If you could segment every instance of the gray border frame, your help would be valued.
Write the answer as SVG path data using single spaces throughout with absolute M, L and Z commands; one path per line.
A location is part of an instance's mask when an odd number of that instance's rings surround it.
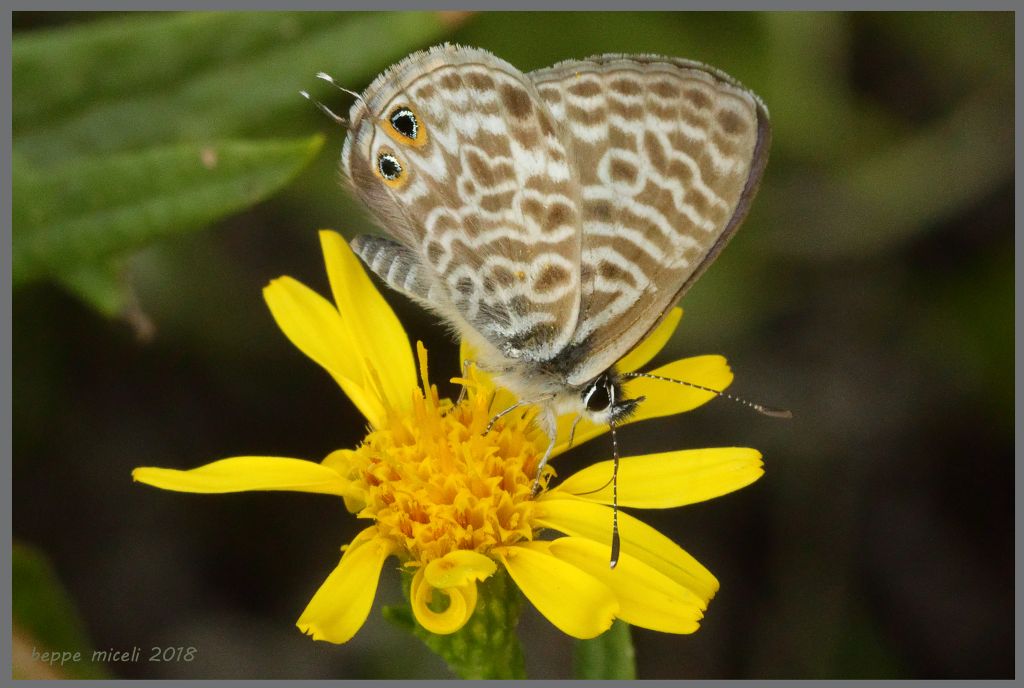
M 11 556 L 13 520 L 13 396 L 12 381 L 13 293 L 11 283 L 12 199 L 11 176 L 12 139 L 4 140 L 5 164 L 3 168 L 4 180 L 0 204 L 8 209 L 0 228 L 0 236 L 6 250 L 1 252 L 0 265 L 4 297 L 0 303 L 4 326 L 0 342 L 3 364 L 0 368 L 0 384 L 6 392 L 3 396 L 3 415 L 0 424 L 0 459 L 8 479 L 4 482 L 0 496 L 6 503 L 6 547 L 2 554 L 6 565 L 0 568 L 0 577 L 8 593 L 0 602 L 7 618 L 11 618 Z M 683 6 L 676 0 L 645 0 L 629 7 L 629 11 L 667 10 L 845 10 L 841 4 L 790 0 L 772 7 L 750 0 L 729 0 L 725 2 L 699 2 Z M 624 9 L 622 0 L 516 0 L 511 8 L 506 3 L 464 2 L 443 9 L 488 10 L 492 9 L 589 11 Z M 938 3 L 904 0 L 896 3 L 873 2 L 854 8 L 858 10 L 968 10 L 1015 11 L 1015 38 L 1021 37 L 1024 20 L 1010 0 L 989 0 L 982 5 L 971 7 L 942 0 Z M 354 3 L 320 0 L 308 0 L 288 9 L 324 10 L 396 10 L 429 9 L 414 0 L 393 0 L 384 7 L 366 2 Z M 178 3 L 174 10 L 273 10 L 265 0 L 243 3 L 233 0 L 217 2 L 215 7 L 192 0 Z M 2 74 L 6 104 L 3 115 L 6 130 L 11 132 L 11 51 L 12 33 L 8 31 Z M 1019 91 L 1023 60 L 1015 49 L 1016 84 L 1015 145 L 1016 160 L 1021 158 L 1021 99 Z M 212 686 L 254 684 L 288 687 L 293 680 L 195 680 L 188 683 Z M 1018 584 L 1020 579 L 1021 505 L 1014 499 L 1015 543 L 1014 559 Z M 141 3 L 124 0 L 107 1 L 102 10 L 163 10 L 167 6 L 140 7 Z M 440 680 L 410 681 L 383 680 L 374 683 L 381 685 L 410 684 L 441 687 L 450 686 L 452 682 Z M 8 667 L 12 665 L 12 625 L 5 625 L 2 651 Z M 65 0 L 47 2 L 37 10 L 82 10 L 78 3 Z M 880 685 L 939 685 L 939 680 L 887 681 L 871 682 Z M 1021 643 L 1021 600 L 1015 596 L 1015 626 L 1018 651 Z M 743 683 L 760 686 L 790 686 L 793 680 L 756 680 Z M 167 685 L 163 680 L 123 680 L 118 682 L 133 685 Z M 735 683 L 740 681 L 714 681 L 685 681 L 686 686 L 705 686 Z M 1020 182 L 1015 180 L 1015 199 L 1018 227 L 1020 222 L 1021 198 Z M 1015 391 L 1020 391 L 1024 373 L 1018 364 L 1015 369 Z M 942 681 L 942 685 L 973 686 L 981 681 Z M 684 681 L 648 681 L 649 686 L 683 685 Z M 813 685 L 838 685 L 848 683 L 834 680 L 802 682 Z M 1024 255 L 1024 247 L 1015 240 L 1015 263 Z M 366 681 L 308 681 L 315 684 L 362 683 Z M 1024 479 L 1018 470 L 1015 474 L 1015 497 Z M 1020 428 L 1024 412 L 1019 406 L 1015 410 L 1016 425 Z M 985 680 L 986 684 L 1012 685 L 1014 680 Z M 1021 309 L 1021 286 L 1015 282 L 1017 305 Z M 61 685 L 88 684 L 84 681 L 60 681 Z M 628 685 L 628 681 L 609 681 L 606 685 Z M 1015 314 L 1015 338 L 1020 315 L 1019 309 Z M 0 682 L 7 685 L 7 676 L 0 676 Z M 561 683 L 553 681 L 529 681 L 533 683 Z M 13 9 L 7 12 L 9 27 Z M 474 681 L 470 683 L 500 683 L 489 681 Z M 1021 356 L 1018 348 L 1016 358 L 1019 365 Z

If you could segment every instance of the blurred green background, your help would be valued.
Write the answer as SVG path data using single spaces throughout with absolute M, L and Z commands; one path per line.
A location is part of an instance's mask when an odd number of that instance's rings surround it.
M 322 69 L 355 91 L 404 54 L 446 40 L 487 48 L 525 71 L 600 52 L 657 53 L 696 59 L 722 68 L 762 95 L 772 113 L 775 139 L 766 178 L 745 227 L 683 303 L 687 317 L 660 361 L 691 354 L 723 352 L 738 375 L 732 391 L 795 412 L 791 423 L 765 418 L 723 400 L 683 416 L 630 427 L 619 438 L 625 454 L 717 445 L 754 446 L 763 452 L 768 473 L 757 484 L 725 498 L 648 517 L 718 575 L 722 586 L 697 635 L 673 636 L 634 630 L 640 678 L 1008 678 L 1013 676 L 1013 344 L 1014 30 L 1012 13 L 485 13 L 481 14 L 13 14 L 14 245 L 14 590 L 16 675 L 217 678 L 440 678 L 449 675 L 440 661 L 374 611 L 358 636 L 344 647 L 313 643 L 292 625 L 358 527 L 338 499 L 302 494 L 183 495 L 133 485 L 128 474 L 138 464 L 188 468 L 225 456 L 256 454 L 319 458 L 362 437 L 363 420 L 329 377 L 292 347 L 275 326 L 259 293 L 268 280 L 287 273 L 328 294 L 316 229 L 330 226 L 350 236 L 370 229 L 366 215 L 340 187 L 336 164 L 345 133 L 297 95 L 302 88 L 344 113 L 351 99 L 313 78 Z M 26 657 L 31 648 L 196 647 L 195 661 L 46 668 Z M 569 677 L 571 642 L 530 609 L 521 626 L 530 677 Z M 409 332 L 429 345 L 435 378 L 456 373 L 456 353 L 442 326 L 399 296 L 388 294 Z M 608 454 L 599 441 L 557 461 L 562 475 Z M 396 574 L 386 572 L 376 606 L 400 599 Z

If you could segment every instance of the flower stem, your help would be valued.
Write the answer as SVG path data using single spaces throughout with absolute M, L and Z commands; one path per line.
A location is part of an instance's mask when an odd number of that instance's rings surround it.
M 574 677 L 578 679 L 605 679 L 632 680 L 636 678 L 635 661 L 635 654 L 631 639 L 630 628 L 628 624 L 617 619 L 609 630 L 597 637 L 589 640 L 578 640 L 575 645 L 574 656 Z

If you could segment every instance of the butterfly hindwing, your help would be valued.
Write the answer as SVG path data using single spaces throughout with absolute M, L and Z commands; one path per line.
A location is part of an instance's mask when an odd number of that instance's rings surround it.
M 413 55 L 382 74 L 352 107 L 350 132 L 342 154 L 342 168 L 353 189 L 374 212 L 393 239 L 415 255 L 408 268 L 418 270 L 412 294 L 428 299 L 461 329 L 468 327 L 508 359 L 537 362 L 551 359 L 566 347 L 576 330 L 580 304 L 580 257 L 582 242 L 579 186 L 571 164 L 571 155 L 553 117 L 531 81 L 507 63 L 482 50 L 443 46 Z
M 766 109 L 754 95 L 723 74 L 698 63 L 664 57 L 607 55 L 561 64 L 527 74 L 560 125 L 559 132 L 573 156 L 572 166 L 581 186 L 582 239 L 580 316 L 568 350 L 580 349 L 565 379 L 576 386 L 598 375 L 635 347 L 658 323 L 719 252 L 744 217 L 766 163 L 770 132 Z

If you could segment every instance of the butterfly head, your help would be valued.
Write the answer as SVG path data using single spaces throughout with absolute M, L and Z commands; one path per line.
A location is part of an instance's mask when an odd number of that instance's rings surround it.
M 624 421 L 635 412 L 638 405 L 645 397 L 629 399 L 625 398 L 621 377 L 613 371 L 609 369 L 583 386 L 580 392 L 580 400 L 584 409 L 584 414 L 594 422 L 604 424 L 617 424 Z

